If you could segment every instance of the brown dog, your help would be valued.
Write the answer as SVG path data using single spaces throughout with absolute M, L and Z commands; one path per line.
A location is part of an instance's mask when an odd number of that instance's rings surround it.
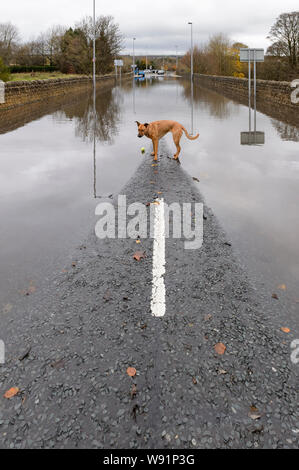
M 180 140 L 183 132 L 184 131 L 186 135 L 189 140 L 194 140 L 198 138 L 199 134 L 195 136 L 190 136 L 184 127 L 179 123 L 175 121 L 169 120 L 160 120 L 155 122 L 141 124 L 137 121 L 136 121 L 138 128 L 138 137 L 142 137 L 145 136 L 151 139 L 153 143 L 153 151 L 151 155 L 153 155 L 155 160 L 157 160 L 158 150 L 158 142 L 163 136 L 169 132 L 172 132 L 174 142 L 176 146 L 177 150 L 173 158 L 178 161 L 179 154 L 181 150 L 180 144 Z

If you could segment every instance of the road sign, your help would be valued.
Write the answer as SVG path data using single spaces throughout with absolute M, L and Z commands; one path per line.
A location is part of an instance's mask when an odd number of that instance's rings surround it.
M 122 67 L 123 65 L 123 60 L 116 59 L 115 61 L 114 59 L 114 66 L 117 67 L 117 66 Z
M 255 62 L 253 61 L 260 62 L 264 62 L 264 49 L 259 48 L 259 49 L 244 48 L 240 48 L 240 62 Z
M 265 133 L 260 131 L 254 131 L 252 132 L 241 132 L 241 145 L 263 145 L 265 142 Z

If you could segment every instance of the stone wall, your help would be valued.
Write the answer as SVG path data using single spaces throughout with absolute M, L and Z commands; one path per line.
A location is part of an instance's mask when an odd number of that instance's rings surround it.
M 257 109 L 273 117 L 298 125 L 299 123 L 299 103 L 295 104 L 291 102 L 291 93 L 295 90 L 290 86 L 290 82 L 271 81 L 261 80 L 256 80 L 257 96 Z M 248 79 L 232 77 L 194 74 L 194 83 L 207 88 L 215 90 L 228 97 L 244 104 L 248 105 Z M 251 103 L 253 107 L 253 79 L 251 88 L 252 94 L 252 99 Z
M 269 100 L 280 104 L 286 106 L 299 109 L 298 105 L 291 103 L 291 94 L 294 89 L 290 86 L 290 82 L 285 82 L 261 80 L 256 80 L 257 95 L 257 99 L 265 100 Z M 208 87 L 223 89 L 239 96 L 248 98 L 248 78 L 241 78 L 221 76 L 216 76 L 195 74 L 195 80 L 201 84 Z M 252 97 L 253 95 L 253 79 L 252 81 Z
M 3 110 L 13 109 L 21 105 L 30 104 L 38 102 L 49 102 L 54 98 L 60 96 L 67 95 L 89 89 L 92 85 L 92 77 L 79 77 L 77 78 L 52 79 L 44 80 L 25 81 L 7 82 L 5 85 L 5 103 L 0 104 L 0 112 Z M 97 76 L 97 87 L 112 86 L 116 80 L 114 75 Z M 123 78 L 129 78 L 132 74 L 124 74 Z

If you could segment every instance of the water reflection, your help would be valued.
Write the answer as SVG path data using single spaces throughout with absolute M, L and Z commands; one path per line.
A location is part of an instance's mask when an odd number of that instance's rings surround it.
M 265 133 L 262 131 L 257 131 L 256 128 L 257 121 L 256 114 L 256 96 L 254 96 L 254 108 L 253 110 L 254 128 L 252 132 L 251 125 L 251 110 L 252 112 L 251 105 L 251 98 L 249 95 L 249 102 L 248 109 L 249 113 L 248 118 L 248 132 L 244 131 L 240 133 L 240 141 L 241 145 L 261 145 L 265 144 Z
M 287 141 L 299 142 L 299 128 L 289 124 L 288 124 L 274 119 L 270 119 L 273 126 L 276 130 L 281 139 Z
M 123 98 L 117 87 L 115 88 L 106 90 L 102 93 L 97 93 L 96 108 L 96 113 L 94 113 L 93 98 L 93 92 L 89 92 L 86 99 L 78 103 L 73 106 L 69 106 L 53 114 L 54 121 L 62 121 L 64 117 L 73 121 L 75 125 L 75 136 L 80 138 L 85 142 L 92 142 L 95 136 L 98 141 L 113 144 L 114 138 L 118 132 L 118 128 L 121 118 L 121 106 Z
M 193 105 L 193 103 L 200 104 L 205 113 L 217 118 L 224 119 L 229 117 L 232 113 L 232 109 L 230 100 L 223 96 L 211 90 L 208 90 L 199 86 L 191 87 L 191 81 L 185 79 L 182 83 L 182 94 L 185 100 L 189 102 L 191 108 Z M 233 112 L 238 112 L 236 108 Z

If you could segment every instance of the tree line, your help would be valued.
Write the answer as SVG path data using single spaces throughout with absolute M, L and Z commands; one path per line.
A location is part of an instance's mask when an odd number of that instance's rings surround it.
M 299 71 L 299 12 L 281 13 L 271 28 L 267 38 L 271 40 L 272 44 L 267 49 L 264 63 L 257 63 L 257 69 L 258 77 L 262 79 L 273 80 L 291 80 L 298 77 Z M 221 33 L 212 36 L 206 44 L 200 46 L 196 45 L 193 52 L 194 72 L 204 74 L 243 77 L 248 76 L 248 64 L 239 62 L 239 52 L 241 47 L 248 47 L 247 45 L 237 42 L 232 42 L 229 37 Z M 181 58 L 180 67 L 183 70 L 190 70 L 190 50 Z
M 19 32 L 16 26 L 11 23 L 0 23 L 0 57 L 4 66 L 9 67 L 16 65 L 26 68 L 41 66 L 54 68 L 64 73 L 92 74 L 93 40 L 94 33 L 92 17 L 86 16 L 72 27 L 54 26 L 34 39 L 24 42 L 20 40 Z M 113 69 L 113 61 L 118 55 L 123 46 L 123 37 L 117 24 L 112 16 L 102 16 L 97 17 L 95 27 L 96 49 L 96 73 L 101 74 L 110 73 Z

